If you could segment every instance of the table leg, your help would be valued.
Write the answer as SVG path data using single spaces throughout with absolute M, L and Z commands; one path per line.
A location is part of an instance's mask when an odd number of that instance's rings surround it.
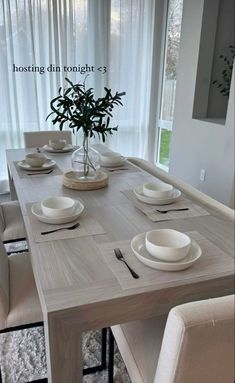
M 8 169 L 8 176 L 9 184 L 10 194 L 11 200 L 15 200 L 18 199 L 17 196 L 14 184 L 9 168 Z
M 83 379 L 83 370 L 82 347 L 82 333 L 78 331 L 78 325 L 60 317 L 57 313 L 49 317 L 49 320 L 44 322 L 45 324 L 45 336 L 47 360 L 48 376 L 48 383 L 82 383 Z

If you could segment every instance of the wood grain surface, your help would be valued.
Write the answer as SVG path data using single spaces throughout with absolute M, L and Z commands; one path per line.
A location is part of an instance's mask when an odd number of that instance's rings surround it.
M 110 176 L 108 187 L 99 190 L 81 191 L 69 189 L 63 186 L 63 175 L 23 179 L 19 177 L 13 162 L 24 158 L 29 149 L 7 150 L 7 157 L 12 193 L 16 192 L 21 206 L 26 227 L 34 274 L 44 315 L 49 382 L 58 383 L 82 383 L 81 332 L 91 329 L 96 329 L 133 320 L 146 318 L 166 313 L 175 305 L 194 300 L 225 295 L 232 293 L 234 280 L 232 263 L 234 255 L 234 226 L 233 221 L 222 216 L 216 208 L 206 208 L 210 215 L 191 217 L 159 222 L 153 222 L 136 207 L 121 191 L 133 188 L 147 182 L 154 181 L 154 177 L 144 171 L 128 172 L 123 171 Z M 101 251 L 102 245 L 123 240 L 127 245 L 135 235 L 157 228 L 171 228 L 184 232 L 195 231 L 213 244 L 223 255 L 223 263 L 217 259 L 212 265 L 198 264 L 196 268 L 181 273 L 181 278 L 169 278 L 168 273 L 161 272 L 160 280 L 151 278 L 151 284 L 123 288 L 112 266 L 108 264 Z M 104 234 L 65 239 L 58 239 L 40 243 L 36 242 L 27 208 L 27 204 L 54 195 L 61 195 L 83 199 L 86 209 L 104 229 Z M 69 155 L 64 156 L 52 155 L 60 169 L 64 172 L 71 170 L 71 159 Z M 198 198 L 185 196 L 205 208 L 200 192 Z M 205 249 L 205 257 L 211 257 Z M 189 279 L 187 273 L 192 273 Z

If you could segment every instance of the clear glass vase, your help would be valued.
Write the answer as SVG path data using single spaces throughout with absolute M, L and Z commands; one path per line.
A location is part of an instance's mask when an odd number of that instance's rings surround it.
M 100 161 L 99 154 L 96 150 L 91 147 L 90 146 L 89 141 L 89 137 L 85 135 L 84 135 L 83 139 L 83 143 L 81 147 L 74 151 L 72 155 L 72 166 L 75 171 L 76 171 L 76 175 L 77 179 L 85 179 L 83 180 L 90 179 L 95 179 L 97 175 L 97 171 L 100 167 Z

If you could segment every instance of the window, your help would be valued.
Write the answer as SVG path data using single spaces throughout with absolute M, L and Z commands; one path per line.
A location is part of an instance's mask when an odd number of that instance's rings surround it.
M 23 131 L 57 129 L 59 126 L 53 126 L 50 118 L 45 121 L 50 109 L 50 100 L 56 96 L 59 88 L 65 85 L 65 76 L 74 81 L 83 81 L 87 73 L 81 73 L 76 69 L 87 65 L 95 69 L 87 79 L 86 85 L 95 89 L 97 96 L 103 91 L 103 85 L 115 91 L 125 91 L 126 95 L 122 106 L 114 112 L 113 126 L 119 125 L 118 132 L 105 142 L 110 148 L 127 156 L 147 157 L 151 151 L 151 160 L 154 160 L 155 151 L 154 140 L 149 139 L 149 132 L 156 124 L 156 112 L 152 105 L 152 91 L 154 80 L 158 75 L 158 66 L 153 66 L 153 54 L 160 58 L 160 52 L 154 48 L 155 39 L 160 42 L 156 45 L 161 47 L 162 37 L 161 33 L 155 34 L 156 23 L 154 18 L 163 19 L 163 9 L 162 2 L 153 0 L 99 0 L 47 1 L 2 0 L 0 4 L 0 74 L 1 86 L 0 90 L 1 108 L 0 131 L 0 179 L 6 179 L 7 175 L 5 156 L 5 149 L 23 147 Z M 100 68 L 105 66 L 107 70 L 101 74 Z M 35 67 L 43 69 L 33 71 Z
M 179 51 L 181 27 L 183 4 L 183 0 L 169 0 L 167 20 L 167 24 L 165 48 L 165 56 L 163 73 L 161 106 L 159 123 L 158 128 L 158 140 L 157 161 L 157 165 L 167 170 L 169 166 L 170 144 L 172 132 L 172 126 L 174 111 L 177 71 L 177 66 Z

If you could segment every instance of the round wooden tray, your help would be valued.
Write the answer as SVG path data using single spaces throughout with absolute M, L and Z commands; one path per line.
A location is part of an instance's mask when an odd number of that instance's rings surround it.
M 64 173 L 63 178 L 63 185 L 67 187 L 67 188 L 79 190 L 94 190 L 102 188 L 108 185 L 108 174 L 104 172 L 99 170 L 95 179 L 79 179 L 77 178 L 78 172 L 74 171 L 71 171 Z

